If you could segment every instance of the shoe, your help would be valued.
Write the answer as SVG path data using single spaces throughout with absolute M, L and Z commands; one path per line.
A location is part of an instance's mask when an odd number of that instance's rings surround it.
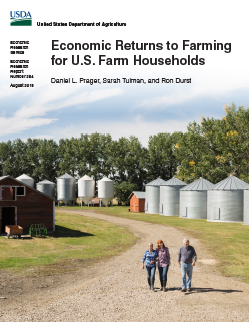
M 187 291 L 190 292 L 191 292 L 191 288 L 188 288 Z
M 163 291 L 166 292 L 166 281 L 163 281 Z
M 181 289 L 181 292 L 186 292 L 186 289 Z

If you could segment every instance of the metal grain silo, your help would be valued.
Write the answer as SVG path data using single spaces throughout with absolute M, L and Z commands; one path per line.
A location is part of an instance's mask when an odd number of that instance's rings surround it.
M 81 207 L 82 205 L 82 200 L 86 206 L 87 205 L 91 199 L 95 197 L 95 184 L 94 180 L 89 177 L 90 176 L 85 175 L 80 179 L 78 181 L 78 197 L 81 198 Z
M 207 219 L 208 221 L 229 222 L 243 222 L 243 201 L 244 189 L 248 189 L 249 185 L 236 177 L 231 175 L 227 178 L 216 184 L 212 189 L 208 191 L 208 212 Z
M 162 180 L 160 177 L 155 180 L 147 184 L 146 183 L 145 192 L 145 213 L 154 214 L 159 214 L 160 196 L 160 186 L 166 183 L 166 181 Z
M 180 191 L 180 218 L 197 219 L 207 219 L 207 190 L 212 189 L 214 185 L 206 179 L 201 178 L 184 187 Z
M 76 179 L 69 175 L 69 174 L 66 173 L 58 178 L 57 179 L 57 199 L 58 201 L 62 201 L 65 205 L 68 205 L 70 201 L 73 201 L 74 204 L 75 200 L 75 190 Z
M 51 197 L 51 198 L 55 198 L 55 184 L 52 182 L 48 180 L 43 180 L 36 184 L 36 189 L 41 192 Z
M 243 224 L 245 225 L 249 225 L 249 190 L 247 189 L 244 190 L 244 195 L 243 200 L 244 198 L 243 206 L 244 204 L 243 209 Z
M 22 182 L 27 185 L 33 188 L 34 188 L 34 179 L 25 174 L 23 174 L 15 179 L 17 179 L 17 180 Z
M 180 189 L 187 185 L 186 184 L 186 183 L 182 181 L 177 178 L 174 177 L 169 180 L 165 182 L 165 184 L 160 186 L 160 205 L 159 212 L 161 215 L 168 216 L 179 216 L 179 211 L 180 193 Z
M 111 201 L 114 197 L 114 182 L 106 177 L 105 177 L 98 181 L 98 197 L 101 201 L 101 204 L 107 206 L 110 200 Z

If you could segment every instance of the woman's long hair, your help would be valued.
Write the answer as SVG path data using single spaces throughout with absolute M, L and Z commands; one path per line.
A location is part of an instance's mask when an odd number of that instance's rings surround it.
M 161 249 L 160 248 L 159 244 L 162 243 L 163 243 L 163 247 L 164 249 L 165 245 L 163 241 L 162 240 L 158 240 L 157 245 L 157 250 Z

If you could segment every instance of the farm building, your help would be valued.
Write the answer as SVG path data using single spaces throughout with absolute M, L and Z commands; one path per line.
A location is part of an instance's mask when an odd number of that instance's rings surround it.
M 44 224 L 49 232 L 55 230 L 55 200 L 47 195 L 39 191 L 20 181 L 9 176 L 4 177 L 0 177 L 0 233 L 5 233 L 5 225 L 18 225 L 23 227 L 24 232 L 28 232 L 31 224 Z
M 127 198 L 130 199 L 130 211 L 133 212 L 145 212 L 145 192 L 137 191 L 133 191 L 129 197 Z
M 243 200 L 244 190 L 249 188 L 248 184 L 242 180 L 234 176 L 230 175 L 230 176 L 218 183 L 211 189 L 208 192 L 207 215 L 207 220 L 217 222 L 243 222 Z
M 186 183 L 182 181 L 175 177 L 174 177 L 164 183 L 161 187 L 160 185 L 160 213 L 161 215 L 170 216 L 179 216 L 179 209 L 180 189 L 187 185 L 186 184 Z
M 164 185 L 166 181 L 162 180 L 160 177 L 155 180 L 145 185 L 145 212 L 151 214 L 159 214 L 160 196 L 160 186 Z
M 180 189 L 180 218 L 197 219 L 207 219 L 207 191 L 213 188 L 213 184 L 207 180 L 200 177 L 199 179 Z

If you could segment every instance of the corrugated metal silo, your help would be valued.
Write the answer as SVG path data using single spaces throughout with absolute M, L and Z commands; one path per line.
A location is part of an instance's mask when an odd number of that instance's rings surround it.
M 160 186 L 164 185 L 166 182 L 159 177 L 155 180 L 147 184 L 146 183 L 145 192 L 145 213 L 152 214 L 159 214 L 160 196 Z
M 34 179 L 25 174 L 23 174 L 15 179 L 17 179 L 17 180 L 22 182 L 27 185 L 33 188 L 34 188 Z
M 165 184 L 160 186 L 160 205 L 159 212 L 161 215 L 168 216 L 179 216 L 179 208 L 180 196 L 180 192 L 179 190 L 185 186 L 186 186 L 186 183 L 182 181 L 177 178 L 174 177 L 169 180 L 165 182 Z
M 243 222 L 243 199 L 244 189 L 248 189 L 249 185 L 236 177 L 231 175 L 227 178 L 216 184 L 212 189 L 208 191 L 208 212 L 207 219 L 208 221 L 223 222 Z
M 61 201 L 66 205 L 68 205 L 70 201 L 73 201 L 74 204 L 75 200 L 75 190 L 76 179 L 69 175 L 69 174 L 66 173 L 58 178 L 57 179 L 57 200 Z
M 207 190 L 212 189 L 214 185 L 206 179 L 201 178 L 184 187 L 180 191 L 180 218 L 197 219 L 207 219 Z
M 44 180 L 37 183 L 36 188 L 39 191 L 51 197 L 51 198 L 55 198 L 55 183 L 52 182 L 48 180 Z
M 80 179 L 78 181 L 78 197 L 81 198 L 81 207 L 82 205 L 82 200 L 86 206 L 87 205 L 91 199 L 95 197 L 95 184 L 94 180 L 89 177 L 90 176 L 85 175 Z
M 244 201 L 243 206 L 244 204 L 243 209 L 243 224 L 245 225 L 249 225 L 249 190 L 247 189 L 245 189 L 244 192 Z
M 111 180 L 105 177 L 98 181 L 98 198 L 101 199 L 101 204 L 107 206 L 110 200 L 111 201 L 114 197 L 114 182 Z

